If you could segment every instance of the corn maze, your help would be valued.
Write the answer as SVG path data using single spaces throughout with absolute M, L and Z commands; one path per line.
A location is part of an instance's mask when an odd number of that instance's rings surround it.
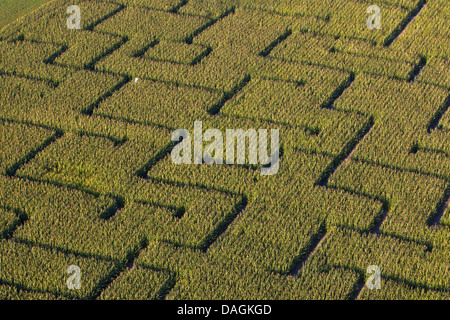
M 296 0 L 95 0 L 53 1 L 0 30 L 0 299 L 446 299 L 450 299 L 450 3 L 446 0 Z M 281 156 L 278 174 L 261 176 L 255 165 L 175 164 L 171 161 L 172 131 L 181 128 L 193 131 L 194 121 L 202 121 L 204 128 L 279 129 Z M 381 8 L 381 30 L 368 30 L 366 8 L 374 4 Z M 67 28 L 68 6 L 77 4 L 81 11 L 81 29 Z M 371 290 L 366 285 L 371 264 L 381 269 L 381 289 Z M 68 267 L 74 265 L 81 271 L 81 286 L 74 290 L 67 287 Z

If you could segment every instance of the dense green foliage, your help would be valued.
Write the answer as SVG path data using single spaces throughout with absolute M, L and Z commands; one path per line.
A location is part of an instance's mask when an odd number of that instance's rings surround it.
M 0 4 L 0 30 L 6 25 L 16 19 L 22 16 L 26 13 L 32 10 L 46 2 L 50 1 L 48 0 L 3 0 Z
M 259 0 L 76 0 L 53 1 L 0 30 L 0 299 L 450 299 L 450 122 L 449 3 L 444 0 L 380 0 L 382 30 L 370 30 L 366 27 L 368 2 L 357 0 Z M 209 129 L 278 129 L 280 133 L 280 169 L 275 176 L 261 176 L 259 163 L 232 165 L 175 165 L 171 159 L 172 131 L 183 128 L 193 132 L 194 121 L 202 121 L 203 132 Z M 371 290 L 364 286 L 370 264 L 382 268 L 382 290 Z M 81 6 L 82 30 L 67 30 L 67 5 Z M 81 268 L 81 290 L 69 290 L 66 284 L 70 264 Z

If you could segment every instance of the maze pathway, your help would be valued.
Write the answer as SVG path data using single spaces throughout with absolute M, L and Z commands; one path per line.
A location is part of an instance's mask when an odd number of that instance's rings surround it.
M 229 0 L 65 0 L 52 2 L 0 31 L 0 299 L 450 299 L 450 122 L 449 3 L 445 0 L 381 0 L 382 29 L 369 31 L 366 24 L 368 2 L 356 0 L 277 1 Z M 184 128 L 193 133 L 194 121 L 202 121 L 203 129 L 280 130 L 281 159 L 278 173 L 264 177 L 255 164 L 214 165 L 174 164 L 171 158 L 173 130 Z M 365 284 L 371 264 L 381 268 L 382 289 L 370 290 Z M 80 6 L 82 21 L 80 30 L 67 29 L 68 5 Z M 81 290 L 71 290 L 67 285 L 67 268 L 73 264 L 81 269 Z

